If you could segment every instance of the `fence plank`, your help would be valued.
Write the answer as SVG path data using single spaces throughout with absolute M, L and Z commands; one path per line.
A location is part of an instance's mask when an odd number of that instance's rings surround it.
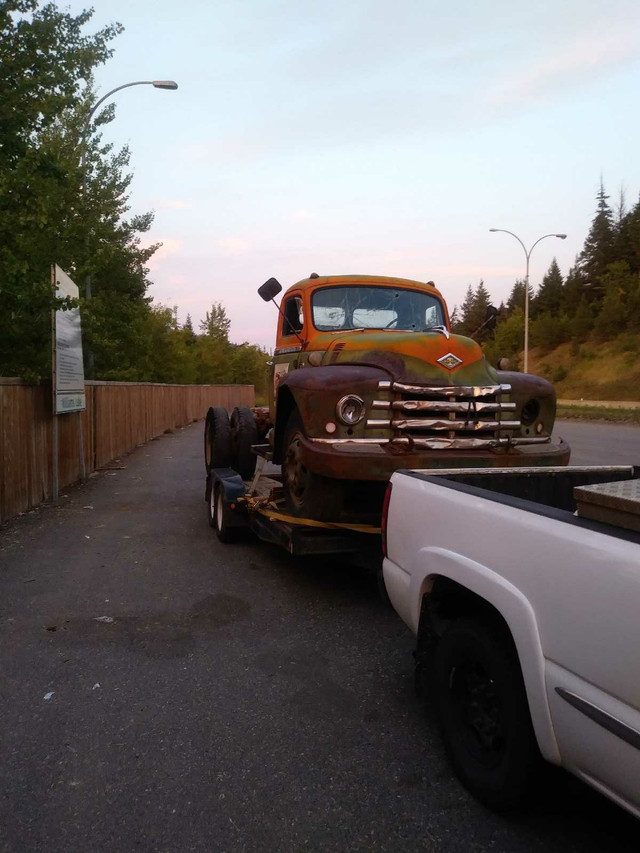
M 230 410 L 236 406 L 254 406 L 254 386 L 174 386 L 148 383 L 86 382 L 87 409 L 81 413 L 83 432 L 85 467 L 88 474 L 167 430 L 183 426 L 204 417 L 209 406 L 223 405 Z M 19 380 L 0 378 L 0 522 L 51 498 L 52 491 L 52 410 L 50 386 L 27 386 Z M 60 489 L 80 479 L 78 413 L 59 415 L 59 483 Z

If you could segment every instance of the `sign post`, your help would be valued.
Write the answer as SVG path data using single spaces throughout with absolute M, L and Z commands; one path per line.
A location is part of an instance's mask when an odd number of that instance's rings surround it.
M 81 412 L 86 409 L 86 394 L 85 389 L 80 310 L 77 306 L 67 310 L 59 310 L 52 312 L 52 334 L 53 408 L 53 498 L 55 502 L 58 498 L 58 429 L 57 416 L 74 412 L 78 412 L 78 427 L 80 471 L 82 479 L 87 479 L 84 458 L 82 420 Z M 68 275 L 57 265 L 52 265 L 52 283 L 55 296 L 78 299 L 79 289 Z

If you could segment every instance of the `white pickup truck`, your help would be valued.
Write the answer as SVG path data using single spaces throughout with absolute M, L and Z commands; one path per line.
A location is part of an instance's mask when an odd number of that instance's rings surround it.
M 384 582 L 394 608 L 416 635 L 416 684 L 427 691 L 434 707 L 449 757 L 460 780 L 482 803 L 497 810 L 521 804 L 536 782 L 542 759 L 564 767 L 640 818 L 640 467 L 431 471 L 397 471 L 391 479 L 383 514 Z

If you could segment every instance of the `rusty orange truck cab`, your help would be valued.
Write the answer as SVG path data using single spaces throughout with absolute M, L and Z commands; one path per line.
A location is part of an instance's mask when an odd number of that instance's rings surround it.
M 339 513 L 347 485 L 387 481 L 393 471 L 404 468 L 494 467 L 567 464 L 571 452 L 565 442 L 551 443 L 556 404 L 553 385 L 538 376 L 498 371 L 488 363 L 476 341 L 451 333 L 446 303 L 434 284 L 381 276 L 312 276 L 289 287 L 281 301 L 273 365 L 271 406 L 273 461 L 282 465 L 284 491 L 291 512 L 325 519 Z M 278 284 L 273 278 L 259 290 L 269 300 Z

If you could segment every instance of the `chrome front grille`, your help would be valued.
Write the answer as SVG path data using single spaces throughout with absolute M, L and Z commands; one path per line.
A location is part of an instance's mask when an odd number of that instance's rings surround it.
M 503 398 L 511 392 L 511 386 L 506 384 L 475 386 L 422 386 L 393 382 L 380 382 L 377 389 L 390 399 L 373 400 L 372 409 L 382 417 L 367 419 L 368 429 L 389 429 L 393 432 L 389 443 L 396 446 L 436 449 L 469 449 L 512 444 L 514 431 L 520 428 L 520 421 L 512 418 L 517 404 Z

